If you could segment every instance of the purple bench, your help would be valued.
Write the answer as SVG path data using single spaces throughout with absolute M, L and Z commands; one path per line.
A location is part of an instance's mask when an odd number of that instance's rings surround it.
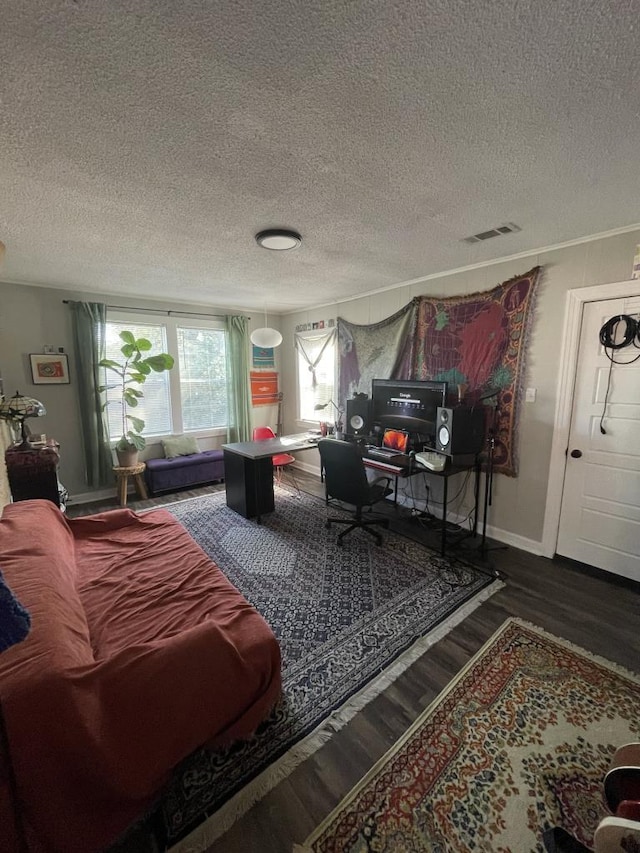
M 223 450 L 209 450 L 194 454 L 169 458 L 154 458 L 146 461 L 145 478 L 150 494 L 166 491 L 172 491 L 187 487 L 207 484 L 212 482 L 224 480 Z

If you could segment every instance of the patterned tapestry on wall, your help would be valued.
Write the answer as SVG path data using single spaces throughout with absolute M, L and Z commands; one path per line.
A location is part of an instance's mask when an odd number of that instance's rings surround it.
M 449 384 L 452 403 L 458 399 L 456 387 L 461 385 L 466 405 L 485 405 L 487 412 L 487 426 L 492 430 L 494 441 L 494 471 L 514 477 L 517 473 L 517 430 L 523 390 L 525 360 L 540 269 L 536 267 L 526 273 L 513 278 L 488 291 L 469 295 L 439 298 L 420 296 L 384 322 L 366 326 L 356 326 L 338 318 L 340 346 L 339 370 L 341 402 L 358 390 L 370 393 L 372 378 L 418 379 L 446 380 Z
M 410 378 L 447 380 L 452 390 L 458 385 L 464 386 L 464 400 L 467 405 L 477 404 L 481 398 L 490 409 L 487 420 L 494 437 L 494 471 L 513 476 L 517 475 L 517 428 L 522 401 L 525 360 L 533 314 L 533 308 L 541 267 L 536 267 L 526 273 L 513 278 L 486 292 L 440 299 L 427 296 L 417 297 L 418 310 L 416 326 L 417 345 Z
M 373 325 L 357 325 L 338 317 L 339 369 L 339 399 L 341 408 L 345 409 L 345 401 L 358 392 L 370 395 L 373 378 L 398 378 L 410 370 L 413 351 L 409 343 L 415 340 L 415 327 L 417 312 L 417 304 L 413 301 L 388 318 Z

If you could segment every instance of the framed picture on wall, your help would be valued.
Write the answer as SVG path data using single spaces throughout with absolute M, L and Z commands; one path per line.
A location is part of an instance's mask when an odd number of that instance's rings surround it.
M 68 355 L 58 353 L 54 354 L 29 354 L 33 384 L 70 384 L 68 361 Z

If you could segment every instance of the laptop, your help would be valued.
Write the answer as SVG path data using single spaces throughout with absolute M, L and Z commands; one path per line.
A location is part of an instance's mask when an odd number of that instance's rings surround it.
M 387 449 L 396 454 L 406 454 L 409 450 L 409 433 L 403 430 L 387 428 L 384 432 L 382 442 L 382 447 Z

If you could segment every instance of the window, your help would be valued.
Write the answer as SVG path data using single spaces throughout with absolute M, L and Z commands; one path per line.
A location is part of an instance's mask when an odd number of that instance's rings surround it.
M 142 388 L 144 396 L 133 414 L 145 421 L 144 437 L 211 431 L 215 429 L 226 429 L 228 420 L 226 358 L 226 334 L 222 324 L 203 320 L 193 323 L 183 319 L 171 317 L 141 321 L 139 314 L 128 316 L 120 312 L 110 312 L 106 331 L 106 357 L 122 363 L 120 331 L 129 330 L 138 338 L 143 336 L 152 342 L 151 353 L 168 352 L 174 356 L 175 364 L 171 371 L 149 374 Z M 110 436 L 114 442 L 120 437 L 122 429 L 120 406 L 107 406 L 108 423 Z M 107 392 L 107 399 L 119 399 L 117 388 Z M 102 384 L 113 384 L 114 377 L 111 373 Z
M 334 420 L 337 412 L 331 404 L 321 411 L 316 410 L 314 406 L 328 403 L 332 399 L 337 403 L 334 393 L 335 369 L 335 332 L 296 335 L 298 385 L 299 419 L 309 421 Z
M 227 403 L 225 334 L 222 330 L 178 327 L 177 331 L 182 419 L 184 431 L 202 430 L 212 427 L 227 427 Z

